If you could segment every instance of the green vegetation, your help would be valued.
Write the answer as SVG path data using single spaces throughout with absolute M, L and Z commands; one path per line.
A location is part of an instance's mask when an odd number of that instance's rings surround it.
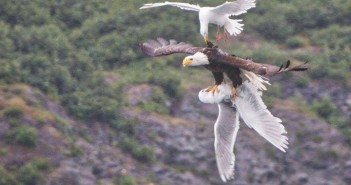
M 22 118 L 23 114 L 23 111 L 21 107 L 17 106 L 10 106 L 12 107 L 8 107 L 3 110 L 3 113 L 6 118 L 9 118 L 18 119 Z
M 16 1 L 15 3 L 5 1 L 0 3 L 0 65 L 0 82 L 9 84 L 19 82 L 30 84 L 43 92 L 60 101 L 73 116 L 83 120 L 104 122 L 108 124 L 117 123 L 122 119 L 118 113 L 119 108 L 126 105 L 121 92 L 125 84 L 149 83 L 160 87 L 155 92 L 151 100 L 141 103 L 141 107 L 147 110 L 166 114 L 170 112 L 165 106 L 165 100 L 175 100 L 184 90 L 181 83 L 185 82 L 186 70 L 179 70 L 181 56 L 173 56 L 160 59 L 148 59 L 137 49 L 136 44 L 156 35 L 162 37 L 186 41 L 199 45 L 203 45 L 202 37 L 198 34 L 197 18 L 196 14 L 183 12 L 173 8 L 161 8 L 156 12 L 148 10 L 135 11 L 144 1 L 125 2 L 120 0 L 54 1 L 46 1 L 34 0 L 29 2 Z M 240 56 L 252 57 L 255 61 L 273 63 L 281 63 L 292 57 L 302 61 L 309 60 L 314 66 L 309 74 L 313 78 L 330 77 L 345 80 L 349 78 L 350 58 L 350 38 L 351 32 L 349 11 L 351 4 L 348 0 L 318 1 L 309 0 L 302 2 L 275 0 L 268 2 L 257 2 L 257 7 L 243 16 L 245 20 L 245 32 L 263 36 L 261 47 L 251 50 L 246 48 L 245 44 L 239 44 L 232 52 Z M 275 44 L 286 45 L 291 48 L 307 47 L 314 46 L 320 48 L 320 52 L 282 52 Z M 107 72 L 115 72 L 120 74 L 117 80 L 110 83 L 105 80 Z M 206 2 L 210 5 L 218 5 L 219 1 Z M 123 9 L 119 4 L 124 4 Z
M 139 142 L 133 138 L 123 137 L 120 142 L 119 145 L 123 150 L 127 151 L 136 159 L 142 162 L 149 163 L 155 161 L 156 157 L 153 150 L 145 145 L 139 144 Z
M 13 185 L 17 184 L 15 183 L 15 179 L 13 175 L 8 173 L 1 165 L 0 168 L 0 185 Z
M 125 86 L 130 85 L 149 84 L 153 86 L 151 96 L 135 105 L 145 110 L 163 114 L 170 114 L 168 103 L 177 101 L 185 91 L 185 87 L 208 72 L 198 70 L 181 68 L 181 61 L 184 55 L 178 55 L 159 58 L 148 58 L 138 50 L 137 43 L 156 37 L 185 41 L 197 46 L 204 46 L 203 39 L 199 33 L 198 18 L 196 14 L 169 7 L 160 8 L 155 11 L 137 9 L 146 1 L 136 0 L 132 1 L 114 0 L 59 0 L 34 0 L 28 1 L 17 0 L 13 1 L 0 1 L 0 84 L 4 87 L 19 83 L 27 84 L 42 92 L 50 98 L 59 102 L 71 116 L 87 124 L 94 122 L 108 125 L 113 128 L 113 135 L 122 136 L 118 146 L 129 153 L 136 159 L 149 164 L 155 160 L 155 154 L 152 148 L 144 145 L 136 139 L 135 124 L 133 120 L 126 120 L 120 113 L 122 108 L 130 106 L 126 99 Z M 256 7 L 243 16 L 246 36 L 253 44 L 248 44 L 239 40 L 225 50 L 242 57 L 248 57 L 258 62 L 280 64 L 290 59 L 297 62 L 309 61 L 312 67 L 307 76 L 299 78 L 295 82 L 298 87 L 306 87 L 310 80 L 329 79 L 341 81 L 347 85 L 351 85 L 351 45 L 351 0 L 313 0 L 297 1 L 277 0 L 265 1 L 259 0 Z M 26 110 L 30 103 L 21 99 L 19 105 L 0 105 L 1 115 L 11 126 L 5 137 L 7 143 L 33 147 L 37 145 L 39 134 L 35 127 L 24 125 L 24 118 L 32 112 Z M 341 116 L 329 97 L 321 100 L 315 100 L 310 107 L 304 100 L 300 106 L 305 110 L 312 111 L 340 129 L 351 140 L 351 131 L 350 120 Z M 24 174 L 22 178 L 0 167 L 0 184 L 14 184 L 19 180 L 23 184 L 41 184 L 42 180 L 41 170 L 45 169 L 45 164 L 41 166 L 30 163 L 19 167 L 18 174 Z M 272 105 L 273 100 L 281 95 L 282 90 L 278 84 L 273 84 L 264 95 L 267 105 Z M 44 125 L 50 116 L 64 127 L 68 125 L 65 119 L 52 115 L 48 116 L 40 112 L 32 118 Z M 78 157 L 84 152 L 77 145 L 75 139 L 69 139 L 67 155 Z M 138 184 L 130 176 L 121 176 L 115 184 Z M 224 2 L 215 0 L 200 3 L 204 5 L 214 5 Z M 13 94 L 20 95 L 26 91 L 19 89 L 12 89 Z M 216 27 L 210 26 L 213 40 Z M 199 3 L 194 0 L 187 0 L 191 3 Z M 31 102 L 37 106 L 41 105 L 37 102 Z M 115 78 L 110 78 L 111 73 Z
M 6 141 L 9 143 L 14 143 L 19 144 L 25 146 L 32 147 L 36 145 L 38 138 L 38 133 L 35 127 L 27 126 L 23 125 L 12 129 L 6 134 Z
M 35 185 L 44 184 L 44 177 L 42 172 L 43 172 L 49 169 L 49 162 L 44 158 L 38 158 L 30 161 L 20 166 L 18 170 L 14 170 L 9 171 L 5 170 L 1 165 L 0 168 L 0 185 Z
M 119 185 L 136 185 L 138 184 L 136 180 L 137 179 L 135 179 L 132 177 L 127 175 L 123 175 L 117 178 L 116 179 L 114 182 L 114 184 Z
M 317 114 L 323 118 L 328 120 L 330 117 L 336 113 L 336 109 L 333 105 L 329 97 L 325 97 L 321 100 L 315 100 L 312 105 L 311 109 L 317 113 Z
M 78 157 L 83 154 L 83 152 L 82 148 L 77 145 L 76 142 L 76 137 L 69 137 L 68 140 L 69 144 L 68 142 L 68 149 L 67 154 L 73 157 Z
M 43 176 L 39 173 L 38 165 L 37 167 L 34 163 L 27 163 L 19 169 L 18 176 L 20 182 L 27 185 L 42 184 L 44 179 L 43 180 Z

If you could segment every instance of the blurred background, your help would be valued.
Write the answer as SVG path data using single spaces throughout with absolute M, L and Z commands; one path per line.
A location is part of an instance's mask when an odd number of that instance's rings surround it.
M 138 43 L 158 37 L 188 42 L 198 46 L 205 46 L 200 34 L 197 14 L 172 7 L 165 7 L 146 10 L 138 10 L 142 5 L 153 1 L 95 0 L 17 0 L 0 2 L 0 185 L 135 185 L 222 184 L 215 163 L 213 125 L 217 115 L 217 105 L 201 104 L 196 96 L 199 90 L 213 84 L 211 73 L 201 68 L 182 68 L 181 62 L 185 55 L 176 55 L 158 58 L 147 58 L 138 48 Z M 268 1 L 258 0 L 256 8 L 241 16 L 245 25 L 244 32 L 230 41 L 216 43 L 224 50 L 238 56 L 251 58 L 259 63 L 281 64 L 289 59 L 296 64 L 309 61 L 311 68 L 308 72 L 279 74 L 271 79 L 272 84 L 264 94 L 264 101 L 275 116 L 280 117 L 287 130 L 290 144 L 286 153 L 282 153 L 242 123 L 235 146 L 236 161 L 235 170 L 235 179 L 227 184 L 284 184 L 335 185 L 351 184 L 351 25 L 351 0 L 272 0 Z M 220 4 L 225 1 L 185 1 L 184 2 L 213 6 Z M 210 39 L 214 40 L 217 27 L 210 24 Z

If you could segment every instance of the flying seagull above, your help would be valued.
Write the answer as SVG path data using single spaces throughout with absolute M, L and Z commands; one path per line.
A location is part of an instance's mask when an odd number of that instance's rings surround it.
M 251 8 L 255 7 L 255 0 L 238 0 L 231 2 L 226 2 L 221 5 L 214 7 L 200 7 L 199 5 L 195 5 L 186 3 L 174 2 L 169 2 L 167 1 L 163 3 L 146 4 L 139 9 L 144 9 L 157 7 L 169 5 L 170 6 L 174 6 L 184 10 L 187 10 L 199 12 L 200 32 L 204 39 L 207 44 L 208 42 L 208 24 L 210 23 L 218 25 L 218 27 L 224 27 L 224 32 L 226 36 L 235 36 L 239 34 L 243 29 L 243 24 L 239 23 L 243 20 L 239 19 L 230 19 L 229 16 L 237 16 L 241 14 L 245 13 Z M 217 41 L 221 38 L 217 30 Z
M 183 66 L 203 66 L 210 71 L 211 71 L 215 80 L 215 85 L 208 87 L 207 90 L 213 93 L 218 90 L 218 85 L 222 84 L 224 80 L 224 73 L 231 80 L 233 88 L 232 98 L 236 98 L 236 89 L 243 81 L 241 74 L 243 73 L 246 78 L 256 79 L 256 75 L 252 75 L 254 74 L 267 76 L 271 76 L 282 72 L 291 71 L 303 71 L 308 69 L 306 64 L 290 67 L 290 61 L 287 62 L 286 65 L 278 66 L 267 64 L 261 64 L 229 54 L 215 47 L 195 47 L 190 44 L 181 42 L 181 44 L 174 40 L 167 41 L 159 37 L 157 40 L 150 40 L 144 43 L 140 44 L 142 51 L 146 54 L 153 57 L 160 56 L 171 55 L 169 54 L 179 53 L 194 54 L 183 59 Z M 259 88 L 264 90 L 264 86 Z M 244 74 L 242 70 L 246 71 Z M 261 77 L 258 81 L 262 80 Z

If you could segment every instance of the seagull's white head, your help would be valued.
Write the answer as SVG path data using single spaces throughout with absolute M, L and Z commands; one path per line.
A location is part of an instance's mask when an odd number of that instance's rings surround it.
M 199 52 L 195 53 L 195 54 L 191 56 L 187 56 L 183 61 L 183 65 L 184 67 L 189 66 L 195 66 L 206 65 L 210 64 L 210 63 L 207 56 L 203 53 L 202 52 Z

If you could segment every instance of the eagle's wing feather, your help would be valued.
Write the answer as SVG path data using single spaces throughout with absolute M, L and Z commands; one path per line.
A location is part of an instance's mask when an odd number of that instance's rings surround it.
M 285 67 L 278 66 L 269 64 L 265 64 L 257 63 L 251 60 L 231 55 L 220 50 L 211 48 L 212 49 L 206 49 L 205 53 L 207 51 L 208 51 L 209 59 L 215 62 L 233 66 L 238 67 L 245 70 L 250 71 L 256 74 L 260 75 L 271 76 L 282 72 L 291 71 L 304 71 L 308 69 L 309 68 L 307 64 L 307 62 L 303 64 L 291 67 L 287 65 L 289 63 L 287 63 Z
M 167 1 L 163 3 L 157 3 L 143 4 L 145 5 L 140 8 L 141 9 L 153 8 L 156 7 L 165 6 L 169 5 L 170 6 L 174 6 L 184 10 L 197 11 L 199 11 L 201 7 L 199 5 L 195 5 L 186 3 L 173 2 L 169 2 Z
M 279 149 L 284 152 L 287 147 L 288 143 L 288 138 L 283 134 L 286 134 L 286 131 L 279 118 L 273 116 L 267 108 L 263 102 L 261 96 L 262 92 L 258 90 L 252 83 L 245 81 L 242 85 L 238 87 L 239 94 L 233 103 L 235 104 L 238 111 L 241 117 L 248 126 L 256 131 L 263 137 Z
M 214 143 L 216 158 L 217 165 L 221 179 L 225 182 L 228 180 L 233 179 L 234 175 L 234 171 L 235 157 L 233 149 L 239 127 L 239 113 L 232 107 L 230 102 L 223 102 L 218 104 L 219 112 L 217 120 L 215 123 L 214 128 L 215 141 Z
M 247 12 L 248 9 L 255 7 L 255 0 L 236 0 L 238 1 L 231 2 L 227 2 L 214 8 L 212 11 L 218 14 L 229 15 L 239 15 Z
M 158 56 L 171 55 L 169 54 L 179 53 L 194 54 L 199 51 L 203 49 L 204 48 L 199 47 L 195 47 L 188 43 L 180 42 L 179 44 L 177 41 L 173 40 L 168 41 L 162 38 L 158 38 L 157 40 L 150 40 L 139 45 L 142 51 L 146 54 L 153 57 Z

